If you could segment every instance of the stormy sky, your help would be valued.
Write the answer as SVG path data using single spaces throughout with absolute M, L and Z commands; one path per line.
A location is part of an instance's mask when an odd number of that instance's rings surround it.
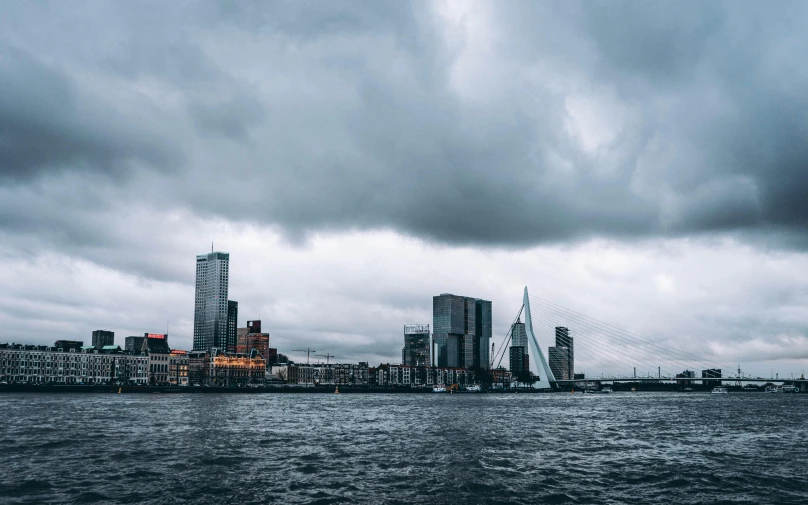
M 336 355 L 338 361 L 399 362 L 403 324 L 431 322 L 432 295 L 448 292 L 493 300 L 495 341 L 499 342 L 520 305 L 524 285 L 540 297 L 642 335 L 753 372 L 803 373 L 808 363 L 808 71 L 807 3 L 741 2 L 99 2 L 81 2 L 5 2 L 0 7 L 0 305 L 0 341 L 49 344 L 58 338 L 90 339 L 92 329 L 114 329 L 119 345 L 126 336 L 168 329 L 172 347 L 191 348 L 195 255 L 214 249 L 231 252 L 230 298 L 240 302 L 240 324 L 260 317 L 279 350 L 299 359 L 305 346 Z

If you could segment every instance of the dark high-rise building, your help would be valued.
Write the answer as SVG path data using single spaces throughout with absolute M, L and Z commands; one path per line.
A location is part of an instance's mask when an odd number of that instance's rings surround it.
M 721 379 L 722 375 L 722 369 L 707 369 L 702 371 L 702 379 Z M 723 383 L 719 380 L 704 380 L 701 382 L 705 385 L 719 386 Z
M 565 327 L 555 327 L 555 341 L 556 347 L 565 349 L 566 355 L 560 356 L 560 358 L 564 365 L 562 370 L 563 372 L 564 380 L 570 380 L 574 378 L 574 345 L 573 338 L 569 334 L 569 329 Z M 556 376 L 557 379 L 561 380 L 561 377 Z
M 484 300 L 448 294 L 433 297 L 433 337 L 436 341 L 437 353 L 437 363 L 439 367 L 459 367 L 470 368 L 474 366 L 489 368 L 489 345 L 492 331 L 491 302 Z
M 129 352 L 138 353 L 142 351 L 144 341 L 146 337 L 140 336 L 130 336 L 125 338 L 125 350 Z
M 431 366 L 430 333 L 430 329 L 428 324 L 420 324 L 416 325 L 404 325 L 404 347 L 402 351 L 402 364 L 408 366 L 417 366 L 426 367 Z
M 235 352 L 237 343 L 237 330 L 238 308 L 238 301 L 227 300 L 227 306 L 228 310 L 227 315 L 227 330 L 225 346 L 228 352 Z
M 485 300 L 477 299 L 475 302 L 475 310 L 476 314 L 475 319 L 475 334 L 477 338 L 474 342 L 475 348 L 474 357 L 474 365 L 486 369 L 490 369 L 490 341 L 492 337 L 492 302 Z
M 114 332 L 110 331 L 102 330 L 96 330 L 92 332 L 92 341 L 91 345 L 95 348 L 100 349 L 105 346 L 110 345 L 114 345 Z
M 207 350 L 213 348 L 227 349 L 228 331 L 228 315 L 229 311 L 228 296 L 229 270 L 229 253 L 213 252 L 208 254 L 198 255 L 196 259 L 196 281 L 193 350 Z
M 525 352 L 525 348 L 520 346 L 511 346 L 509 350 L 510 368 L 510 372 L 515 376 L 529 369 L 527 366 L 527 356 Z
M 525 323 L 518 321 L 512 325 L 511 334 L 511 346 L 509 351 L 510 365 L 510 370 L 513 375 L 521 372 L 529 370 L 529 357 L 527 337 Z

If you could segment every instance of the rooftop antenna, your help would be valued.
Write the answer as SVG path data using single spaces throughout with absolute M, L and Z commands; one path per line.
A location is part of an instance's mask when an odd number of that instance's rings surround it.
M 213 243 L 214 244 L 212 240 L 211 245 L 211 253 L 215 252 L 214 251 L 214 247 Z

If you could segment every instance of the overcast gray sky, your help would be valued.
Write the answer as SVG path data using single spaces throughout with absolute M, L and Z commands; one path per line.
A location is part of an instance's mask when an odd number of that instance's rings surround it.
M 538 296 L 645 336 L 751 370 L 802 374 L 808 362 L 808 129 L 807 4 L 743 2 L 96 2 L 5 2 L 0 5 L 0 256 L 0 341 L 51 343 L 58 338 L 88 338 L 92 329 L 113 329 L 120 345 L 126 335 L 168 329 L 173 347 L 191 348 L 195 255 L 214 247 L 231 253 L 230 297 L 240 302 L 240 324 L 260 316 L 281 353 L 309 346 L 343 360 L 399 361 L 403 324 L 431 322 L 431 296 L 447 291 L 494 301 L 494 334 L 502 337 L 520 304 L 523 285 Z

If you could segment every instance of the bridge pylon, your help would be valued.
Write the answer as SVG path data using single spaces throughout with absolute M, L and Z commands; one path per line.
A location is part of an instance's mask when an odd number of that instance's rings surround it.
M 532 316 L 530 308 L 530 303 L 527 286 L 525 286 L 524 291 L 522 308 L 525 314 L 525 327 L 528 338 L 528 346 L 530 349 L 531 360 L 536 366 L 536 375 L 540 378 L 534 386 L 540 389 L 549 389 L 556 380 L 549 366 L 546 358 L 533 331 L 532 320 Z

